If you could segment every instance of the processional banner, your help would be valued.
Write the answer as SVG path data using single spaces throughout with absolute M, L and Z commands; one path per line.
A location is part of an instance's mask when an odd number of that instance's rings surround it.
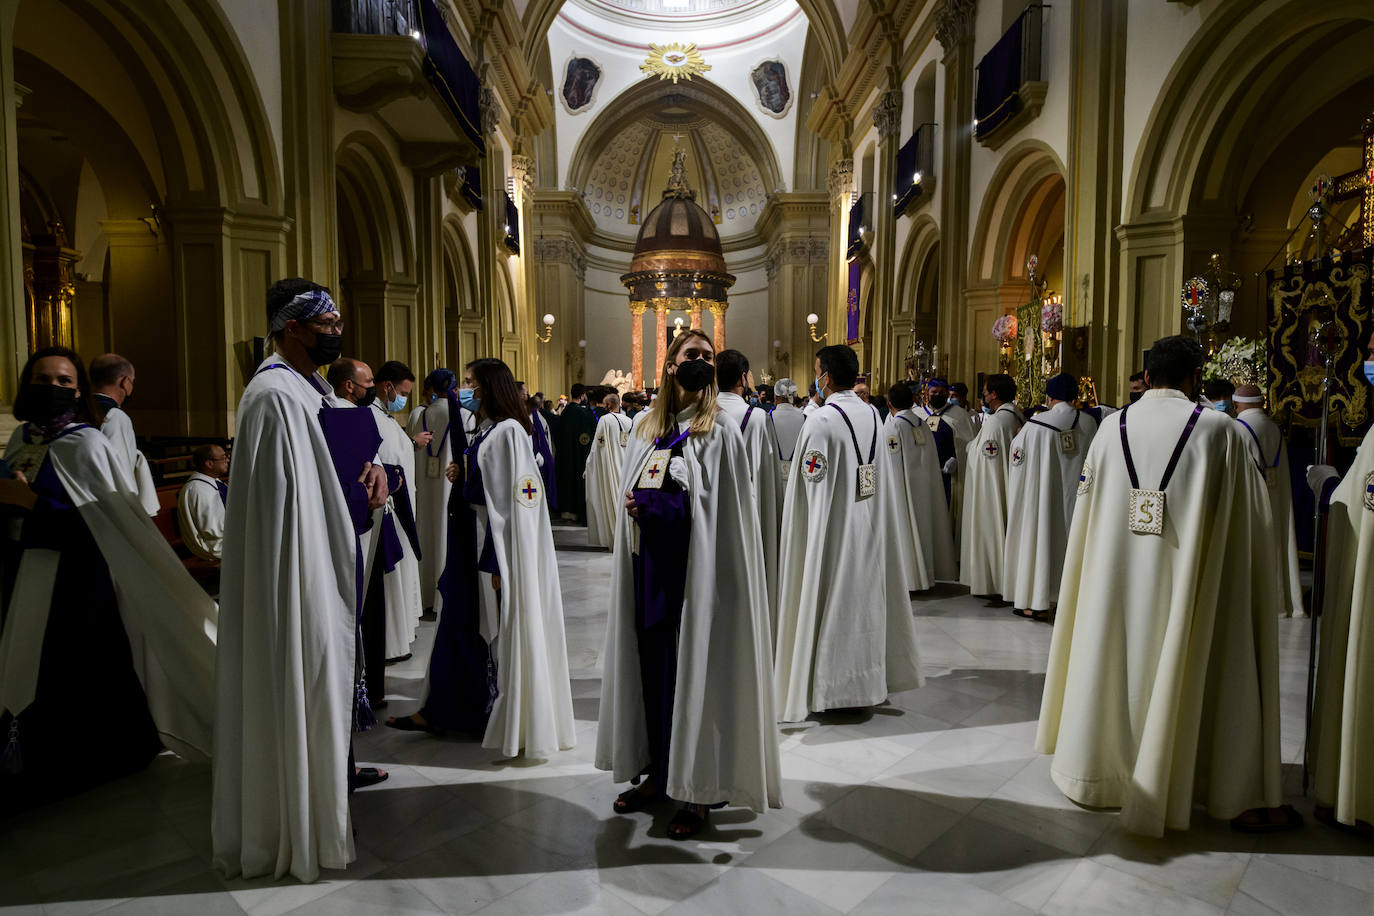
M 1374 268 L 1374 248 L 1365 248 L 1348 253 L 1297 263 L 1267 273 L 1269 386 L 1269 401 L 1274 419 L 1292 426 L 1314 428 L 1320 425 L 1324 366 L 1317 339 L 1324 339 L 1334 356 L 1333 381 L 1330 400 L 1330 429 L 1342 446 L 1358 445 L 1370 421 L 1369 387 L 1361 371 L 1374 322 L 1371 312 L 1371 273 Z

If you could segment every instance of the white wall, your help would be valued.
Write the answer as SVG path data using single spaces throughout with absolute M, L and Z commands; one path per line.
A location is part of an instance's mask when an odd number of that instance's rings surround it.
M 281 72 L 282 68 L 279 25 L 279 18 L 274 4 L 265 3 L 261 0 L 217 0 L 243 50 L 243 57 L 257 86 L 270 128 L 277 164 L 282 163 L 283 130 Z

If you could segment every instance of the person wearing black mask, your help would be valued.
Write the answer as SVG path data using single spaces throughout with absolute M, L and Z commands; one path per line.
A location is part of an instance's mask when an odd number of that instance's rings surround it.
M 376 387 L 373 373 L 369 366 L 361 361 L 348 358 L 340 358 L 331 364 L 325 376 L 334 393 L 336 406 L 348 406 L 369 407 L 376 398 Z
M 186 757 L 202 760 L 210 752 L 215 645 L 204 629 L 216 619 L 214 604 L 192 579 L 138 504 L 129 470 L 96 427 L 89 380 L 77 354 L 63 346 L 37 350 L 21 371 L 13 415 L 21 422 L 3 456 L 13 475 L 0 481 L 0 501 L 19 508 L 23 516 L 20 539 L 10 552 L 18 567 L 17 579 L 5 603 L 5 624 L 0 644 L 0 810 L 8 810 L 77 791 L 145 767 L 165 746 Z
M 359 537 L 388 497 L 385 471 L 371 462 L 381 441 L 360 441 L 371 412 L 329 408 L 330 392 L 316 370 L 338 359 L 344 324 L 327 288 L 298 278 L 280 281 L 268 291 L 266 313 L 273 350 L 248 383 L 238 409 L 222 567 L 213 778 L 212 842 L 215 867 L 228 876 L 292 875 L 305 883 L 317 879 L 320 868 L 345 868 L 355 855 L 347 798 L 350 789 L 382 780 L 386 773 L 352 767 L 350 732 L 372 724 L 356 631 L 362 595 L 358 586 Z
M 1140 399 L 1148 388 L 1145 379 L 1145 373 L 1142 371 L 1131 374 L 1129 378 L 1129 390 L 1128 395 L 1130 403 L 1135 403 Z
M 709 809 L 728 802 L 758 810 L 781 806 L 778 750 L 769 665 L 770 631 L 762 549 L 744 439 L 717 403 L 715 349 L 706 333 L 692 328 L 679 333 L 668 347 L 658 397 L 637 424 L 623 461 L 624 508 L 616 527 L 609 619 L 595 761 L 621 782 L 644 776 L 639 785 L 619 794 L 612 807 L 617 814 L 626 814 L 674 799 L 684 805 L 667 826 L 670 839 L 685 840 L 705 827 Z

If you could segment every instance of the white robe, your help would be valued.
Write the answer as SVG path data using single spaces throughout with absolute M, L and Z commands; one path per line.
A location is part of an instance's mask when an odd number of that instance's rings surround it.
M 224 526 L 225 503 L 221 499 L 216 479 L 199 472 L 192 472 L 178 494 L 178 513 L 180 532 L 185 545 L 197 556 L 205 559 L 218 561 L 221 557 Z
M 1288 449 L 1282 440 L 1282 432 L 1276 423 L 1260 408 L 1251 408 L 1240 412 L 1237 419 L 1241 425 L 1255 462 L 1264 470 L 1274 524 L 1277 535 L 1278 554 L 1276 562 L 1280 577 L 1282 601 L 1281 608 L 1284 616 L 1305 616 L 1299 567 Z
M 437 588 L 447 558 L 447 506 L 452 487 L 444 473 L 451 461 L 455 460 L 449 435 L 450 405 L 448 399 L 441 397 L 432 402 L 419 417 L 418 424 L 407 430 L 411 436 L 427 430 L 433 434 L 433 440 L 426 448 L 417 450 L 415 457 L 416 513 L 421 548 L 420 583 L 422 606 L 440 611 L 441 600 Z M 473 414 L 458 407 L 463 420 L 463 429 L 469 436 L 475 425 Z
M 594 546 L 609 548 L 613 546 L 615 522 L 623 504 L 619 489 L 621 462 L 633 424 L 632 420 L 620 413 L 605 413 L 598 421 L 585 470 L 588 543 Z
M 213 729 L 215 644 L 218 612 L 214 603 L 194 581 L 139 504 L 125 461 L 96 429 L 88 428 L 71 432 L 48 445 L 47 458 L 99 547 L 114 585 L 121 619 L 129 639 L 135 669 L 147 696 L 149 710 L 165 745 L 183 757 L 204 760 L 210 756 Z M 30 548 L 23 552 L 0 639 L 0 708 L 18 715 L 33 702 L 60 554 L 56 551 Z M 23 425 L 13 435 L 4 456 L 12 462 L 23 443 Z
M 1036 749 L 1055 754 L 1050 777 L 1070 800 L 1093 807 L 1120 807 L 1123 828 L 1158 838 L 1168 829 L 1187 829 L 1194 803 L 1202 803 L 1214 818 L 1232 818 L 1253 807 L 1273 807 L 1281 803 L 1277 632 L 1277 575 L 1271 560 L 1273 532 L 1262 478 L 1250 460 L 1243 431 L 1224 414 L 1204 409 L 1167 488 L 1163 535 L 1131 532 L 1127 524 L 1130 482 L 1117 429 L 1096 437 L 1085 461 L 1069 541 L 1040 714 Z M 1127 411 L 1129 439 L 1141 489 L 1156 489 L 1194 406 L 1180 391 L 1151 390 Z
M 952 428 L 957 465 L 950 475 L 950 495 L 947 505 L 952 531 L 953 542 L 957 550 L 961 542 L 967 454 L 968 445 L 978 436 L 978 430 L 969 412 L 957 403 L 947 402 L 946 406 L 938 410 L 920 404 L 913 406 L 913 413 L 930 426 L 932 416 Z
M 1318 668 L 1311 746 L 1316 801 L 1334 808 L 1335 817 L 1343 824 L 1355 825 L 1358 820 L 1374 825 L 1374 682 L 1374 553 L 1374 430 L 1366 436 L 1351 468 L 1332 495 L 1328 525 L 1325 598 L 1321 616 Z
M 961 460 L 964 482 L 960 575 L 960 583 L 969 587 L 972 595 L 995 595 L 1001 592 L 1003 577 L 1004 548 L 1007 525 L 1007 506 L 1006 481 L 1011 451 L 1011 443 L 1024 419 L 1015 405 L 1004 404 L 983 422 L 978 437 L 970 443 Z
M 954 580 L 958 575 L 939 459 L 933 434 L 922 420 L 909 408 L 887 418 L 883 431 L 884 451 L 889 455 L 891 486 L 882 487 L 884 495 L 893 502 L 893 536 L 897 538 L 908 591 L 920 591 L 930 588 L 937 579 Z
M 477 454 L 497 565 L 502 572 L 498 632 L 493 644 L 499 692 L 488 722 L 482 747 L 500 749 L 506 757 L 546 758 L 576 745 L 576 725 L 573 714 L 559 577 L 546 495 L 529 436 L 518 422 L 507 418 L 490 429 Z M 491 591 L 491 576 L 482 574 L 481 589 Z
M 112 407 L 107 414 L 99 429 L 115 448 L 117 454 L 126 464 L 130 471 L 135 493 L 147 515 L 156 516 L 160 509 L 159 499 L 149 465 L 144 455 L 137 449 L 136 438 L 131 419 L 120 407 Z
M 1007 522 L 1000 594 L 1017 608 L 1048 612 L 1057 602 L 1066 549 L 1082 466 L 1097 429 L 1095 421 L 1064 401 L 1030 419 L 1012 441 L 1007 483 Z M 1072 430 L 1075 449 L 1065 453 L 1059 431 Z
M 409 654 L 422 610 L 418 561 L 399 518 L 393 519 L 404 553 L 392 571 L 384 574 L 386 658 L 395 658 Z M 401 466 L 404 475 L 406 490 L 413 511 L 416 504 L 415 482 L 415 450 L 408 434 L 375 398 L 368 409 L 373 411 L 382 441 L 378 455 L 381 464 Z M 372 528 L 363 537 L 362 549 L 365 560 L 365 583 L 369 582 L 375 568 L 380 562 L 380 536 L 385 515 L 396 515 L 396 498 L 393 494 L 383 507 L 374 511 Z
M 789 404 L 779 404 L 771 414 L 775 435 L 778 441 L 781 466 L 780 481 L 785 492 L 785 485 L 789 476 L 797 440 L 806 417 L 802 410 Z
M 762 543 L 771 632 L 776 636 L 778 563 L 778 542 L 782 511 L 783 485 L 779 471 L 779 445 L 767 411 L 761 408 L 750 410 L 747 402 L 735 393 L 721 392 L 717 397 L 722 416 L 727 417 L 741 430 L 749 460 L 752 488 L 759 520 L 757 531 Z M 743 425 L 748 415 L 747 427 Z
M 889 535 L 897 523 L 882 489 L 888 485 L 881 450 L 885 448 L 876 410 L 847 390 L 830 395 L 825 406 L 807 421 L 798 440 L 795 469 L 787 487 L 780 558 L 779 604 L 774 683 L 781 721 L 801 721 L 812 711 L 877 705 L 890 694 L 921 686 L 913 619 L 897 539 Z M 861 501 L 856 499 L 858 466 L 867 460 L 873 443 L 879 493 Z M 860 460 L 848 427 L 832 404 L 842 408 L 849 418 L 863 454 Z
M 355 858 L 347 796 L 354 688 L 357 543 L 352 519 L 317 416 L 325 399 L 306 379 L 276 356 L 269 357 L 246 388 L 238 410 L 221 580 L 221 620 L 218 661 L 212 827 L 215 866 L 228 877 L 287 874 L 310 883 L 322 868 L 342 869 Z
M 715 804 L 724 801 L 757 811 L 782 806 L 779 756 L 771 678 L 770 640 L 761 544 L 752 534 L 757 528 L 756 510 L 749 483 L 748 457 L 739 430 L 719 417 L 708 434 L 690 436 L 683 449 L 691 523 L 685 590 L 679 634 L 673 717 L 665 793 L 686 803 Z M 633 547 L 637 534 L 634 522 L 623 509 L 619 514 L 606 639 L 595 765 L 622 783 L 640 774 L 649 763 L 649 746 L 640 675 L 635 620 Z M 626 452 L 621 489 L 633 488 L 654 444 L 636 433 Z M 678 414 L 678 430 L 685 429 L 692 410 Z M 651 413 L 646 410 L 636 417 L 636 426 Z

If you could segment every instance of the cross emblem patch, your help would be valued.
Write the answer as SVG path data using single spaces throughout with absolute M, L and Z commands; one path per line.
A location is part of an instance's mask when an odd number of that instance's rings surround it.
M 818 450 L 808 450 L 802 457 L 801 464 L 803 475 L 808 482 L 818 482 L 824 479 L 828 466 L 824 455 Z
M 1013 449 L 1011 457 L 1011 464 L 1015 466 L 1020 466 L 1023 464 L 1025 456 L 1022 447 L 1017 447 Z
M 999 454 L 999 447 L 995 441 L 988 440 L 981 449 L 981 450 L 985 457 L 994 458 Z
M 1374 470 L 1367 475 L 1365 482 L 1366 486 L 1364 497 L 1364 505 L 1367 510 L 1374 511 Z
M 519 505 L 529 508 L 539 506 L 541 496 L 540 481 L 532 475 L 523 475 L 517 480 L 515 494 L 516 500 Z
M 891 452 L 895 453 L 899 450 L 900 444 L 897 438 L 894 436 L 887 439 L 887 446 Z

